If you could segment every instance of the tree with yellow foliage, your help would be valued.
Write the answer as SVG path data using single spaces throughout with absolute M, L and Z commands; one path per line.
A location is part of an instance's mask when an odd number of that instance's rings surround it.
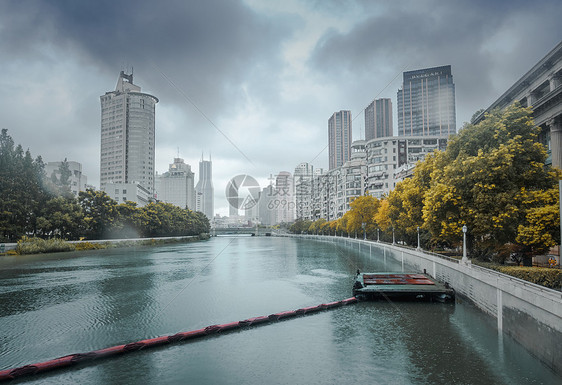
M 376 229 L 374 217 L 380 205 L 380 201 L 376 198 L 371 196 L 358 196 L 350 204 L 350 209 L 346 214 L 347 218 L 346 229 L 348 234 L 363 234 L 363 223 L 365 226 L 365 230 L 368 234 L 372 234 Z
M 374 216 L 375 224 L 376 228 L 381 230 L 385 234 L 381 234 L 381 240 L 385 239 L 389 240 L 393 239 L 391 235 L 393 230 L 394 225 L 390 217 L 390 210 L 389 203 L 388 199 L 380 200 L 380 205 L 377 211 Z
M 417 244 L 417 228 L 423 225 L 422 213 L 423 207 L 423 195 L 420 186 L 414 177 L 403 181 L 397 184 L 395 189 L 391 191 L 387 199 L 390 220 L 394 224 L 397 231 L 396 236 L 400 239 L 411 245 Z
M 315 221 L 311 223 L 308 229 L 308 233 L 313 234 L 317 234 L 321 233 L 322 230 L 322 226 L 326 223 L 326 219 L 322 218 L 320 218 Z
M 350 216 L 347 211 L 342 217 L 336 220 L 336 230 L 338 234 L 343 236 L 344 234 L 342 233 L 347 233 L 347 222 Z
M 547 253 L 550 248 L 560 244 L 560 216 L 559 195 L 558 186 L 545 191 L 535 191 L 533 192 L 523 191 L 524 202 L 528 207 L 524 222 L 518 226 L 517 236 L 516 241 L 529 247 L 533 254 L 539 254 Z
M 454 245 L 459 243 L 462 238 L 462 225 L 468 226 L 468 245 L 474 255 L 485 257 L 502 256 L 504 250 L 516 242 L 519 226 L 525 223 L 529 206 L 524 203 L 525 197 L 523 191 L 539 192 L 552 188 L 556 181 L 555 175 L 550 169 L 545 167 L 546 153 L 545 147 L 537 141 L 539 128 L 534 125 L 530 109 L 521 107 L 516 103 L 502 111 L 493 111 L 481 122 L 475 125 L 467 124 L 456 137 L 451 140 L 446 151 L 433 157 L 433 170 L 430 174 L 431 180 L 429 190 L 425 192 L 423 213 L 424 225 L 431 233 L 434 240 Z
M 333 220 L 328 222 L 329 224 L 330 234 L 337 235 L 336 232 L 337 230 L 338 220 Z

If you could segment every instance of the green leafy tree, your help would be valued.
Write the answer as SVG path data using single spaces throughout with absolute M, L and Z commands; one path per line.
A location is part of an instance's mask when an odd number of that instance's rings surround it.
M 161 202 L 152 202 L 143 207 L 142 210 L 146 218 L 143 228 L 143 235 L 147 237 L 152 237 L 159 236 L 163 233 L 163 229 L 167 227 L 170 220 L 169 216 L 170 214 L 166 212 L 166 204 Z
M 66 157 L 61 163 L 59 167 L 60 179 L 59 181 L 62 187 L 66 187 L 70 188 L 70 178 L 72 174 Z
M 298 219 L 290 226 L 289 231 L 292 233 L 297 234 L 301 234 L 307 231 L 310 226 L 313 222 L 309 220 Z
M 84 230 L 84 216 L 81 208 L 76 199 L 59 196 L 49 200 L 41 210 L 41 215 L 37 220 L 37 233 L 41 236 L 62 238 L 68 240 L 77 240 L 82 234 Z
M 137 238 L 141 236 L 144 222 L 143 221 L 143 210 L 137 206 L 137 203 L 132 201 L 126 201 L 116 206 L 118 217 L 113 226 L 115 233 L 118 238 Z
M 60 194 L 64 196 L 70 197 L 72 196 L 71 187 L 71 182 L 70 178 L 72 174 L 66 157 L 59 166 L 60 179 L 57 182 L 58 189 Z
M 479 115 L 485 111 L 485 109 L 478 109 L 472 116 L 470 122 L 471 124 L 475 124 L 476 120 L 476 119 Z
M 119 213 L 117 207 L 117 202 L 109 197 L 104 191 L 97 191 L 92 189 L 88 189 L 84 192 L 79 192 L 79 203 L 82 208 L 84 214 L 85 232 L 85 236 L 91 239 L 103 239 L 111 236 L 112 231 L 117 224 L 118 226 Z
M 203 233 L 208 233 L 210 230 L 210 225 L 206 216 L 200 212 L 194 212 L 188 209 L 183 209 L 168 203 L 161 202 L 153 203 L 143 206 L 142 211 L 143 225 L 142 229 L 143 235 L 148 237 L 165 236 L 197 235 Z
M 72 176 L 72 172 L 68 163 L 66 157 L 60 164 L 58 169 L 58 173 L 60 176 L 60 178 L 57 177 L 57 171 L 53 170 L 51 174 L 46 176 L 43 181 L 43 189 L 49 192 L 50 195 L 54 195 L 68 197 L 74 197 L 71 191 L 71 182 L 70 177 Z
M 203 212 L 197 211 L 193 211 L 186 209 L 190 223 L 187 235 L 196 235 L 208 233 L 210 232 L 210 223 L 208 218 Z
M 11 241 L 15 241 L 25 234 L 36 234 L 37 216 L 39 209 L 50 197 L 42 188 L 44 176 L 44 164 L 40 156 L 33 160 L 29 150 L 24 151 L 22 145 L 16 145 L 6 129 L 2 129 L 0 135 L 0 239 Z

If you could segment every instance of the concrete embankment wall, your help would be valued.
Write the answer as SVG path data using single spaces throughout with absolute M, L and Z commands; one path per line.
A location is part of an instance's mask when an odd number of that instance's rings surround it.
M 507 334 L 523 345 L 528 351 L 554 370 L 557 374 L 562 374 L 562 292 L 540 286 L 508 275 L 450 258 L 431 253 L 389 244 L 345 238 L 326 236 L 305 236 L 324 241 L 345 244 L 352 247 L 390 257 L 402 263 L 402 269 L 406 271 L 422 272 L 424 271 L 441 282 L 448 282 L 458 295 L 472 302 L 481 310 L 497 319 L 497 327 L 499 331 Z

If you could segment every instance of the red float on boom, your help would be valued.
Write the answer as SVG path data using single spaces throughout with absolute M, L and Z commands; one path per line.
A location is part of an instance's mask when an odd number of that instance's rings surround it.
M 73 354 L 43 362 L 0 371 L 0 381 L 12 380 L 22 376 L 46 372 L 55 369 L 62 368 L 96 359 L 122 354 L 171 343 L 192 339 L 215 334 L 240 328 L 263 324 L 274 321 L 306 314 L 350 304 L 357 302 L 357 298 L 353 297 L 340 301 L 332 302 L 312 307 L 303 308 L 292 311 L 286 311 L 272 314 L 268 316 L 255 317 L 240 321 L 223 324 L 209 326 L 205 328 L 186 332 L 182 332 L 172 335 L 153 338 L 84 353 Z

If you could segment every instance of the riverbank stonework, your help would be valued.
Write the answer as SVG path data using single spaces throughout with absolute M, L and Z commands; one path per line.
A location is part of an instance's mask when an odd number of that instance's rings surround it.
M 471 302 L 477 307 L 497 320 L 497 332 L 509 335 L 558 374 L 562 374 L 562 301 L 562 292 L 537 285 L 508 275 L 450 258 L 431 253 L 389 244 L 356 239 L 327 236 L 300 236 L 321 241 L 338 243 L 367 252 L 375 252 L 385 258 L 389 257 L 402 263 L 402 271 L 426 272 L 441 282 L 446 282 L 455 289 L 458 296 Z

